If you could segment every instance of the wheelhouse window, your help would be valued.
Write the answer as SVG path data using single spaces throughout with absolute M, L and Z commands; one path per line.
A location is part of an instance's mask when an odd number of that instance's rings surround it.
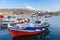
M 10 24 L 11 26 L 15 26 L 17 24 Z

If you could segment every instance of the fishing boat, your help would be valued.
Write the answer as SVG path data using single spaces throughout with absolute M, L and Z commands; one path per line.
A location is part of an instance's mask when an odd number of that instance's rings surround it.
M 34 35 L 42 33 L 46 31 L 50 24 L 46 22 L 42 22 L 37 20 L 38 21 L 32 22 L 30 22 L 30 19 L 18 19 L 12 23 L 8 24 L 8 29 L 10 33 L 13 37 L 18 37 L 23 36 Z
M 53 16 L 51 15 L 45 15 L 45 18 L 49 18 Z

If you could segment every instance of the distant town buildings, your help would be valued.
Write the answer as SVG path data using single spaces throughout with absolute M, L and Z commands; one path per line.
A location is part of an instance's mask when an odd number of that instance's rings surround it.
M 17 8 L 7 9 L 9 8 L 4 9 L 0 9 L 0 14 L 18 14 L 16 15 L 21 14 L 29 14 L 33 13 L 40 12 L 44 13 L 45 15 L 49 14 L 52 15 L 56 15 L 60 14 L 60 11 L 56 12 L 51 12 L 45 11 L 45 12 L 40 10 L 36 8 L 28 7 L 24 7 L 26 8 Z

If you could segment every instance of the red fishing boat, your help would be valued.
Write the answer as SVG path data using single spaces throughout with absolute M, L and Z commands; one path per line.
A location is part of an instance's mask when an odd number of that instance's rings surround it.
M 9 29 L 8 27 L 8 29 L 10 33 L 13 37 L 24 36 L 30 35 L 34 35 L 45 32 L 47 28 L 48 26 L 49 28 L 49 24 L 47 23 L 44 25 L 39 25 L 36 23 L 37 24 L 29 23 L 25 23 L 25 21 L 20 20 L 21 23 L 18 23 L 8 24 Z M 39 22 L 38 21 L 38 23 L 39 23 Z

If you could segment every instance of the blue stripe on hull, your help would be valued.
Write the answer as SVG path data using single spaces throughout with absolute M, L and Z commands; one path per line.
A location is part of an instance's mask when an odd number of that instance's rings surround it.
M 28 27 L 23 30 L 31 30 L 42 29 L 42 27 L 37 27 L 39 28 L 35 27 Z
M 48 28 L 50 24 L 44 27 L 43 26 L 41 27 L 28 27 L 23 30 L 34 30 L 38 29 L 42 30 L 42 28 L 48 29 L 46 28 Z

